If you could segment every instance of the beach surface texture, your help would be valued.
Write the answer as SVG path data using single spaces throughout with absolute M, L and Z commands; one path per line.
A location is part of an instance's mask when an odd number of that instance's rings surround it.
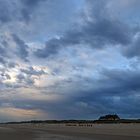
M 72 126 L 70 125 L 68 126 L 64 124 L 9 124 L 7 125 L 1 125 L 0 128 L 0 139 L 3 140 L 140 140 L 140 124 L 100 124 L 84 125 L 78 126 L 80 125 Z

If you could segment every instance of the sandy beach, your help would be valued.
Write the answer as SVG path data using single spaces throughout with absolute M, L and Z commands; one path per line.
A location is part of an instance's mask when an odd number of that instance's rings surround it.
M 15 125 L 11 124 L 13 125 L 1 125 L 0 130 L 0 139 L 5 140 L 51 140 L 78 140 L 76 139 L 85 140 L 140 140 L 140 124 L 94 124 L 91 126 L 67 126 L 64 124 L 21 124 Z

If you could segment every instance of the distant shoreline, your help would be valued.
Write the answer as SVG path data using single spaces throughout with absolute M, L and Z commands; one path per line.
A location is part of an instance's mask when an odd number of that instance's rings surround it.
M 99 117 L 99 119 L 97 120 L 79 120 L 73 119 L 69 120 L 71 119 L 67 120 L 35 120 L 25 121 L 15 122 L 17 121 L 13 122 L 9 122 L 1 123 L 0 124 L 29 124 L 27 123 L 32 124 L 44 123 L 53 124 L 77 124 L 81 125 L 82 124 L 105 124 L 103 123 L 111 124 L 118 123 L 116 124 L 121 123 L 140 123 L 140 119 L 122 119 L 116 114 L 110 114 L 103 116 Z
M 67 124 L 92 124 L 90 123 L 95 124 L 106 124 L 104 123 L 109 124 L 113 124 L 117 123 L 115 124 L 122 123 L 140 123 L 140 119 L 121 119 L 119 120 L 33 120 L 29 121 L 13 122 L 8 122 L 0 123 L 1 124 L 23 124 L 28 123 L 26 124 L 30 123 L 34 124 L 41 123 L 56 124 L 64 124 L 62 123 Z

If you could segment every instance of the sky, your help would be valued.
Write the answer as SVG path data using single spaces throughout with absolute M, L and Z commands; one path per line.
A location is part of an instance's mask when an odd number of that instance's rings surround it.
M 30 120 L 38 119 L 42 120 L 57 119 L 96 119 L 100 116 L 106 114 L 117 114 L 122 118 L 140 118 L 140 15 L 140 0 L 0 0 L 0 122 Z

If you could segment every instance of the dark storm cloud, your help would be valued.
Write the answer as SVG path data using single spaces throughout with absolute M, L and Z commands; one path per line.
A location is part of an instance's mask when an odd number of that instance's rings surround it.
M 140 89 L 140 72 L 136 70 L 109 70 L 105 69 L 101 71 L 101 75 L 100 79 L 94 79 L 90 77 L 87 81 L 87 78 L 79 81 L 79 82 L 75 83 L 73 82 L 77 79 L 76 75 L 75 78 L 71 79 L 73 84 L 77 85 L 78 89 L 71 90 L 69 91 L 75 93 L 73 94 L 68 94 L 68 90 L 64 91 L 67 92 L 61 96 L 66 97 L 64 101 L 51 102 L 39 101 L 36 103 L 33 101 L 29 102 L 32 104 L 32 108 L 40 108 L 45 111 L 49 112 L 55 116 L 60 119 L 73 118 L 83 119 L 87 118 L 92 119 L 101 115 L 102 114 L 113 113 L 117 113 L 123 117 L 139 117 L 140 113 L 139 104 L 140 106 L 140 99 L 139 95 Z M 91 86 L 91 88 L 89 88 L 81 89 L 83 85 L 82 81 L 86 84 L 86 80 Z M 66 85 L 66 82 L 68 82 L 69 87 L 72 85 L 68 81 L 61 81 L 61 85 Z M 58 84 L 60 83 L 56 83 L 56 87 Z
M 65 33 L 63 36 L 58 39 L 53 39 L 49 40 L 46 44 L 46 46 L 44 49 L 40 49 L 35 52 L 36 56 L 44 58 L 50 56 L 48 55 L 56 54 L 62 47 L 64 48 L 71 45 L 76 45 L 80 44 L 82 45 L 87 44 L 91 46 L 91 47 L 95 49 L 99 49 L 104 48 L 105 45 L 110 45 L 108 44 L 117 45 L 127 45 L 131 42 L 132 36 L 131 29 L 125 25 L 118 21 L 115 21 L 107 19 L 102 19 L 96 22 L 88 22 L 78 30 L 76 29 L 74 29 Z
M 140 113 L 139 104 L 140 106 L 140 99 L 139 95 L 140 89 L 140 72 L 137 70 L 119 70 L 115 69 L 111 70 L 103 69 L 100 74 L 101 74 L 100 78 L 98 79 L 94 79 L 91 77 L 87 79 L 87 78 L 82 77 L 83 79 L 76 83 L 74 82 L 77 77 L 76 75 L 74 79 L 71 79 L 72 83 L 76 85 L 77 85 L 78 89 L 72 90 L 69 91 L 74 93 L 74 95 L 67 95 L 67 97 L 64 102 L 59 102 L 53 103 L 53 105 L 50 103 L 45 103 L 47 104 L 38 102 L 38 106 L 44 110 L 51 111 L 59 118 L 64 119 L 64 115 L 67 118 L 77 118 L 81 119 L 89 117 L 89 119 L 91 119 L 101 115 L 102 114 L 114 113 L 118 113 L 122 117 L 139 117 Z M 66 82 L 71 88 L 71 84 L 67 81 L 61 81 L 61 85 L 66 85 Z M 90 87 L 90 88 L 85 86 L 85 89 L 80 89 L 86 85 L 86 81 Z M 57 82 L 56 86 L 60 84 L 58 83 Z M 84 112 L 86 115 L 82 115 Z M 66 96 L 65 94 L 62 96 Z M 74 88 L 73 85 L 72 88 Z M 135 115 L 130 115 L 133 114 Z
M 77 100 L 79 100 L 87 103 L 92 105 L 93 106 L 98 106 L 101 108 L 98 110 L 104 110 L 105 108 L 106 112 L 105 113 L 111 112 L 112 113 L 119 113 L 125 116 L 125 115 L 134 113 L 138 116 L 140 113 L 139 105 L 140 97 L 139 99 L 140 85 L 140 72 L 135 70 L 106 70 L 102 71 L 102 78 L 98 80 L 93 80 L 93 86 L 92 90 L 85 92 L 85 90 Z M 130 110 L 128 109 L 131 108 Z
M 90 77 L 87 81 L 87 77 L 85 80 L 83 78 L 83 82 L 86 81 L 91 85 L 91 88 L 87 88 L 83 90 L 79 90 L 81 89 L 80 85 L 82 85 L 81 80 L 77 83 L 72 82 L 72 83 L 77 85 L 78 90 L 72 91 L 75 93 L 73 94 L 68 94 L 68 92 L 73 92 L 71 91 L 73 90 L 69 91 L 67 89 L 65 94 L 60 94 L 59 96 L 65 97 L 65 100 L 56 101 L 52 102 L 52 101 L 32 100 L 27 100 L 21 99 L 17 101 L 16 100 L 13 102 L 14 106 L 21 108 L 30 109 L 40 109 L 48 113 L 53 116 L 51 119 L 75 119 L 73 118 L 82 119 L 93 119 L 103 114 L 112 113 L 116 113 L 120 115 L 122 117 L 139 117 L 140 113 L 139 104 L 140 106 L 140 99 L 139 95 L 140 89 L 140 75 L 139 71 L 135 70 L 110 70 L 104 69 L 100 72 L 102 76 L 98 79 L 93 79 Z M 25 80 L 25 77 L 22 75 L 19 76 L 20 81 Z M 61 85 L 66 85 L 66 81 L 65 80 L 63 84 L 61 81 Z M 47 90 L 44 94 L 48 94 Z M 20 104 L 21 100 L 24 104 Z M 77 78 L 75 75 L 75 79 Z
M 58 44 L 59 40 L 57 39 L 53 39 L 51 40 L 47 43 L 47 47 L 46 47 L 43 49 L 38 49 L 35 53 L 36 56 L 44 58 L 49 56 L 51 54 L 56 54 L 58 49 L 60 48 L 59 43 Z
M 98 1 L 87 1 L 91 4 L 88 5 L 89 17 L 90 15 L 90 20 L 85 16 L 82 17 L 84 21 L 84 25 L 80 25 L 80 27 L 73 28 L 70 30 L 64 33 L 61 37 L 57 39 L 55 38 L 48 41 L 47 40 L 46 47 L 38 50 L 34 53 L 39 57 L 45 58 L 60 51 L 61 49 L 71 45 L 73 46 L 76 45 L 84 45 L 86 44 L 90 46 L 94 49 L 102 49 L 106 46 L 113 45 L 119 45 L 126 46 L 131 44 L 132 43 L 133 35 L 135 34 L 134 29 L 129 27 L 130 26 L 125 23 L 124 23 L 118 19 L 114 19 L 110 17 L 110 15 L 106 12 L 107 10 L 106 6 L 108 2 Z
M 93 87 L 91 91 L 89 92 L 90 94 L 88 95 L 93 95 L 93 99 L 95 97 L 102 96 L 106 97 L 117 96 L 124 97 L 126 96 L 138 94 L 138 93 L 140 90 L 140 72 L 136 70 L 117 70 L 113 69 L 115 70 L 104 70 L 99 74 L 101 74 L 101 78 L 97 80 L 92 79 L 92 78 L 87 81 L 91 84 L 92 83 L 93 83 Z M 90 98 L 89 99 L 90 101 Z M 91 99 L 92 101 L 92 98 Z

